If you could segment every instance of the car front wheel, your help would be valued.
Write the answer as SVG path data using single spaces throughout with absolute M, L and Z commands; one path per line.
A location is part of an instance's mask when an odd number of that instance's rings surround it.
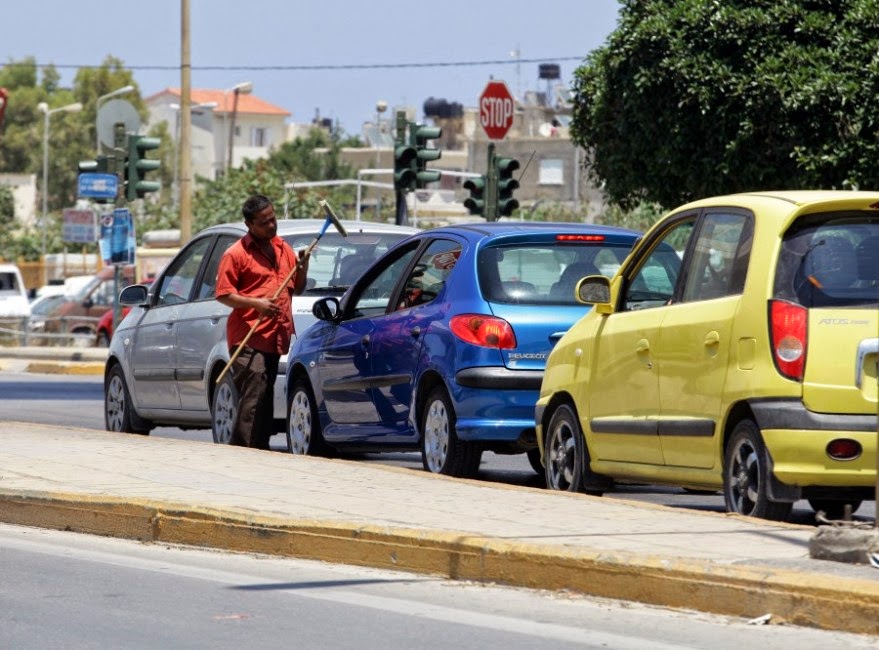
M 328 449 L 323 439 L 312 390 L 307 379 L 298 376 L 294 381 L 288 402 L 286 429 L 288 451 L 295 455 L 307 455 L 322 456 L 327 455 Z
M 211 420 L 213 440 L 218 444 L 231 444 L 237 417 L 239 397 L 231 374 L 227 372 L 219 383 L 215 385 L 212 406 Z
M 589 456 L 584 436 L 575 413 L 569 405 L 565 404 L 558 407 L 553 414 L 548 427 L 544 447 L 544 466 L 547 485 L 550 489 L 561 491 L 582 492 L 596 496 L 602 495 L 604 490 L 600 485 L 605 479 L 596 474 L 589 469 Z
M 105 397 L 104 401 L 105 425 L 107 431 L 142 434 L 148 434 L 150 429 L 147 422 L 138 417 L 133 409 L 130 394 L 120 365 L 113 365 L 105 381 Z
M 456 431 L 456 417 L 452 403 L 445 389 L 440 386 L 430 391 L 421 414 L 421 440 L 423 467 L 430 472 L 461 478 L 472 478 L 477 474 L 483 451 L 478 443 L 459 440 Z
M 724 479 L 724 497 L 727 511 L 749 516 L 778 521 L 785 521 L 791 513 L 793 503 L 771 501 L 768 496 L 769 472 L 766 460 L 765 446 L 757 424 L 750 420 L 743 420 L 735 426 L 726 451 L 723 473 Z

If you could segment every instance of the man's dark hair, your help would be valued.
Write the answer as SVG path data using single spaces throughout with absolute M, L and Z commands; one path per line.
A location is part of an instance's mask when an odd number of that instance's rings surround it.
M 249 223 L 253 220 L 254 216 L 268 207 L 273 205 L 271 200 L 263 194 L 253 194 L 244 203 L 242 207 L 242 213 L 245 221 Z

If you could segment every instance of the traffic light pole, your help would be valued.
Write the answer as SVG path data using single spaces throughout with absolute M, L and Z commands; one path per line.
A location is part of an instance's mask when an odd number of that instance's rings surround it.
M 489 142 L 488 147 L 487 159 L 488 169 L 486 176 L 485 197 L 485 206 L 484 217 L 488 222 L 497 221 L 499 217 L 498 210 L 498 175 L 497 171 L 495 145 L 494 142 Z

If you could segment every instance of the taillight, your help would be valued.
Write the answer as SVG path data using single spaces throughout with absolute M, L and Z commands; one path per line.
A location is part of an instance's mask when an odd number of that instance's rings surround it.
M 851 439 L 834 439 L 826 445 L 826 453 L 831 459 L 843 461 L 855 460 L 860 456 L 863 450 L 860 443 Z
M 464 342 L 484 347 L 503 349 L 511 349 L 517 347 L 516 339 L 511 325 L 503 319 L 491 316 L 475 314 L 462 314 L 451 317 L 450 328 L 454 335 Z
M 801 382 L 803 378 L 807 349 L 807 309 L 791 302 L 771 300 L 769 304 L 770 345 L 776 367 L 783 376 Z

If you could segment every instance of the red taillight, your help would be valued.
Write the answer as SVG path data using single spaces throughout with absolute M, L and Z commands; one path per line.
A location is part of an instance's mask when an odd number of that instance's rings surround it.
M 826 445 L 826 453 L 831 459 L 843 461 L 855 460 L 860 456 L 863 450 L 860 443 L 851 439 L 834 439 Z
M 783 376 L 800 382 L 803 378 L 807 349 L 807 309 L 794 303 L 772 300 L 769 304 L 769 314 L 771 339 L 770 343 L 774 360 L 777 368 Z
M 517 346 L 516 339 L 512 328 L 508 322 L 497 317 L 475 314 L 462 314 L 451 317 L 450 328 L 454 335 L 464 342 L 484 347 L 503 349 L 511 349 Z

